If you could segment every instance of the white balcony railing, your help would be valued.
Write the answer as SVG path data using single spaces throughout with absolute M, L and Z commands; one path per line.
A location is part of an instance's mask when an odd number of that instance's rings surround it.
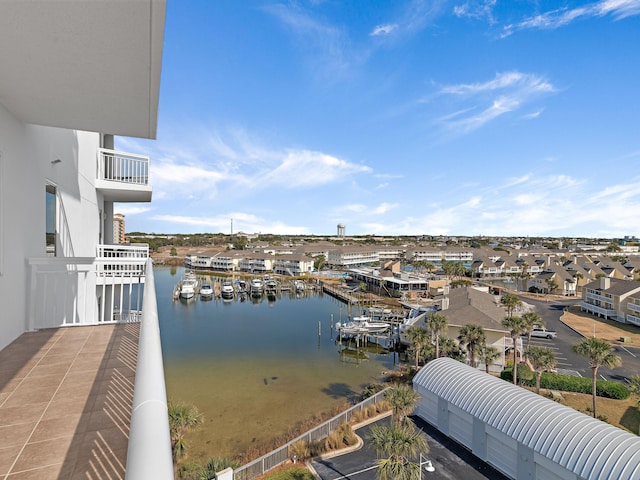
M 145 282 L 146 266 L 149 259 L 148 246 L 99 245 L 97 249 L 97 257 L 35 257 L 27 259 L 30 264 L 28 330 L 53 327 L 139 321 L 142 299 L 142 289 Z
M 122 183 L 140 185 L 149 185 L 149 157 L 145 156 L 105 149 L 98 149 L 97 174 L 97 179 Z
M 640 317 L 634 315 L 628 314 L 627 313 L 626 318 L 627 323 L 630 323 L 635 325 L 640 326 Z
M 588 312 L 593 313 L 604 316 L 604 317 L 609 318 L 613 317 L 613 318 L 617 317 L 617 312 L 615 309 L 611 309 L 605 308 L 582 301 L 581 304 L 581 309 Z
M 144 277 L 145 273 L 145 266 L 146 262 L 149 257 L 149 246 L 146 244 L 138 244 L 136 245 L 98 245 L 97 249 L 96 264 L 96 273 L 98 277 Z
M 167 402 L 156 295 L 152 263 L 149 258 L 146 265 L 147 279 L 143 300 L 133 402 L 130 425 L 125 480 L 167 479 L 172 480 L 174 476 L 168 416 Z
M 629 302 L 628 304 L 627 302 L 627 308 L 632 311 L 640 313 L 640 305 Z

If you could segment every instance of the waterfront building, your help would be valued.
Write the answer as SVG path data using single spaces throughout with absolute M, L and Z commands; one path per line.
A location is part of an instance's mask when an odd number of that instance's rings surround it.
M 35 2 L 4 2 L 0 4 L 0 63 L 3 69 L 0 84 L 0 303 L 3 309 L 0 325 L 0 414 L 4 449 L 1 476 L 26 472 L 40 478 L 122 478 L 125 462 L 137 455 L 127 456 L 127 447 L 142 429 L 163 440 L 166 427 L 166 396 L 163 421 L 133 425 L 132 392 L 141 304 L 139 288 L 151 272 L 148 246 L 114 245 L 114 203 L 119 202 L 151 202 L 150 159 L 141 152 L 128 153 L 115 150 L 114 135 L 155 138 L 157 125 L 157 112 L 166 4 L 161 0 L 142 0 L 135 2 Z M 104 397 L 117 375 L 123 400 L 114 411 Z M 147 469 L 148 477 L 133 474 L 128 478 L 154 478 L 155 465 L 167 466 L 166 448 L 155 450 L 154 465 Z M 46 428 L 40 421 L 54 421 L 64 432 L 45 440 Z M 150 317 L 157 312 L 154 296 L 144 294 Z M 124 354 L 126 342 L 126 356 L 115 359 L 105 374 L 109 352 Z M 72 421 L 88 411 L 88 422 L 80 429 Z M 54 411 L 63 392 L 73 401 Z M 98 417 L 107 411 L 114 415 L 99 426 Z
M 374 246 L 344 246 L 328 251 L 327 264 L 334 268 L 349 268 L 379 264 L 380 259 L 378 247 Z
M 276 256 L 273 261 L 273 270 L 275 273 L 283 275 L 298 276 L 306 275 L 314 271 L 314 260 L 311 258 L 304 255 L 294 254 L 290 255 L 284 255 Z

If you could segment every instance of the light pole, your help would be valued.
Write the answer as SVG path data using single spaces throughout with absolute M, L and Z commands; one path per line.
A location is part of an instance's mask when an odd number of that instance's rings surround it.
M 430 461 L 425 456 L 423 461 L 423 456 L 421 452 L 419 458 L 420 475 L 419 479 L 422 480 L 422 469 L 424 464 L 425 468 L 424 469 L 428 472 L 434 472 L 435 470 L 431 461 Z

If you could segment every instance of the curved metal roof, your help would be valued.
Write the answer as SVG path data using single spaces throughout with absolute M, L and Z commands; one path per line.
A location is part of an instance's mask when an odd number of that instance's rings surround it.
M 613 426 L 485 373 L 449 358 L 441 358 L 430 362 L 417 373 L 413 383 L 424 388 L 553 461 L 582 478 L 589 479 L 614 478 L 619 480 L 640 478 L 640 438 Z

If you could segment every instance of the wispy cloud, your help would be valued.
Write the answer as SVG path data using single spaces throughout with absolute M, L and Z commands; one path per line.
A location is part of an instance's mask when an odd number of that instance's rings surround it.
M 278 19 L 293 32 L 296 38 L 295 44 L 305 55 L 304 59 L 317 75 L 324 79 L 333 80 L 340 79 L 347 75 L 354 62 L 357 62 L 347 31 L 343 28 L 332 24 L 328 21 L 297 4 L 277 4 L 264 7 L 266 11 Z
M 282 222 L 269 222 L 257 216 L 244 213 L 233 212 L 213 217 L 202 217 L 171 215 L 157 215 L 153 219 L 170 225 L 178 231 L 184 231 L 184 227 L 194 227 L 196 231 L 203 232 L 223 232 L 230 231 L 231 225 L 231 220 L 233 220 L 234 232 L 242 231 L 247 232 L 264 232 L 284 234 L 307 234 L 311 233 L 307 227 L 288 225 Z
M 475 130 L 505 114 L 518 110 L 536 98 L 555 92 L 556 88 L 547 80 L 537 75 L 512 71 L 499 73 L 491 80 L 479 83 L 450 85 L 440 88 L 439 94 L 452 98 L 460 103 L 464 103 L 463 108 L 440 117 L 439 123 L 447 128 L 452 134 L 465 134 Z
M 545 29 L 550 30 L 562 27 L 582 18 L 601 17 L 610 15 L 617 20 L 640 14 L 640 0 L 603 0 L 571 9 L 565 8 L 553 10 L 527 18 L 520 22 L 504 26 L 501 37 L 507 37 L 518 31 L 534 29 Z
M 479 1 L 470 1 L 454 6 L 453 11 L 454 15 L 458 17 L 465 17 L 480 20 L 486 20 L 490 24 L 495 23 L 493 12 L 497 0 L 481 0 Z
M 376 26 L 370 34 L 372 36 L 388 35 L 389 34 L 393 31 L 398 28 L 398 24 L 388 24 L 384 25 L 380 25 Z

